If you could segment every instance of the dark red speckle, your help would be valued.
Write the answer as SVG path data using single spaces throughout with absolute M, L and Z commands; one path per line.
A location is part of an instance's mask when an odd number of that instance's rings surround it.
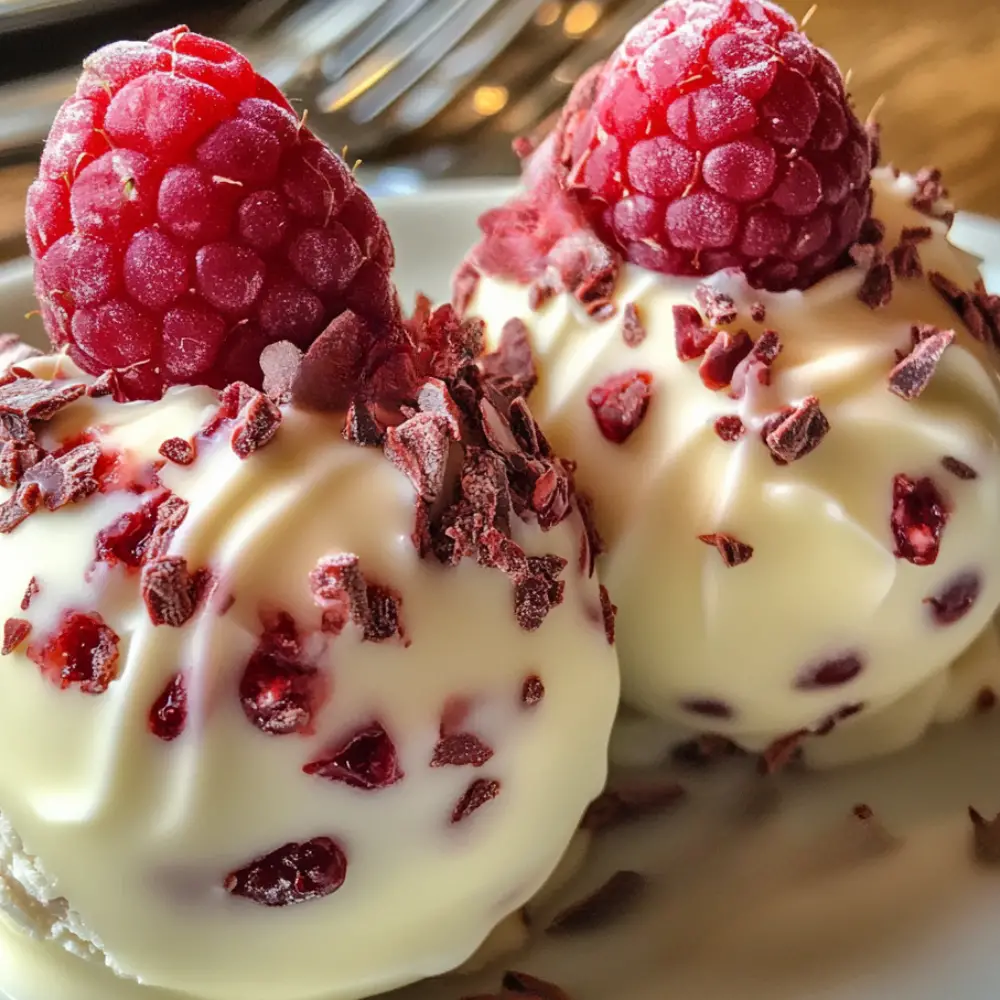
M 681 707 L 684 711 L 701 716 L 719 719 L 732 719 L 735 713 L 731 706 L 719 699 L 703 698 L 682 699 Z
M 291 842 L 251 862 L 246 866 L 229 874 L 224 881 L 224 888 L 229 894 L 245 898 L 260 905 L 275 907 L 290 905 L 324 897 L 338 890 L 345 880 L 347 871 L 347 857 L 340 845 L 330 837 L 321 836 L 302 843 Z
M 303 771 L 330 781 L 341 782 L 362 790 L 375 790 L 388 787 L 403 779 L 404 774 L 400 766 L 395 745 L 380 722 L 372 722 L 349 737 L 341 746 L 305 765 Z
M 623 444 L 642 423 L 648 409 L 652 395 L 653 376 L 650 372 L 630 370 L 610 377 L 590 391 L 588 402 L 602 436 L 613 443 Z
M 28 655 L 49 679 L 63 689 L 77 684 L 81 691 L 88 694 L 102 694 L 117 674 L 119 637 L 105 622 L 98 612 L 86 613 L 70 611 L 65 613 L 57 629 L 42 646 L 29 646 Z
M 948 519 L 948 509 L 945 501 L 932 479 L 928 477 L 915 480 L 901 474 L 893 479 L 893 507 L 891 517 L 891 528 L 895 541 L 895 555 L 918 566 L 932 565 L 936 560 L 939 552 L 941 535 Z
M 430 765 L 435 768 L 445 766 L 466 766 L 481 767 L 493 757 L 493 750 L 474 734 L 466 732 L 442 735 L 434 749 Z
M 493 779 L 476 779 L 469 786 L 454 807 L 451 818 L 451 824 L 457 824 L 498 796 L 501 788 L 500 782 Z
M 939 594 L 925 599 L 935 623 L 945 626 L 953 624 L 963 618 L 971 610 L 979 596 L 982 588 L 982 579 L 979 573 L 974 571 L 967 571 L 952 579 Z
M 805 669 L 795 681 L 795 687 L 800 690 L 812 690 L 843 685 L 857 678 L 864 668 L 864 660 L 859 654 L 849 653 L 822 661 Z
M 545 689 L 542 680 L 536 675 L 531 675 L 524 680 L 521 693 L 521 701 L 524 706 L 531 707 L 537 705 L 542 699 L 545 693 Z
M 187 719 L 187 696 L 186 683 L 183 674 L 177 673 L 168 683 L 151 708 L 148 719 L 149 731 L 158 738 L 165 741 L 171 741 L 180 736 L 185 727 Z

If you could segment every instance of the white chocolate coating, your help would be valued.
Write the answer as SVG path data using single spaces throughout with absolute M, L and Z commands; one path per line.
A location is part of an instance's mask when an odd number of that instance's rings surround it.
M 740 400 L 704 387 L 695 362 L 682 363 L 675 352 L 673 305 L 696 305 L 694 279 L 672 278 L 626 266 L 616 291 L 617 317 L 602 323 L 591 319 L 569 295 L 560 295 L 532 312 L 525 287 L 484 277 L 469 311 L 485 318 L 494 344 L 505 321 L 518 316 L 527 325 L 541 378 L 530 398 L 533 412 L 559 453 L 579 461 L 577 480 L 595 499 L 598 525 L 610 547 L 599 568 L 617 604 L 624 700 L 639 709 L 687 727 L 722 733 L 753 749 L 800 729 L 813 729 L 846 706 L 865 706 L 829 739 L 848 758 L 851 730 L 880 729 L 879 713 L 916 689 L 936 691 L 903 736 L 886 731 L 885 750 L 917 738 L 947 698 L 948 668 L 976 641 L 1000 602 L 1000 378 L 996 348 L 976 341 L 926 279 L 897 280 L 890 305 L 875 312 L 857 299 L 862 270 L 842 271 L 804 292 L 760 293 L 727 273 L 708 278 L 708 285 L 735 298 L 740 313 L 729 330 L 776 330 L 783 346 L 768 387 L 756 386 Z M 931 477 L 952 508 L 935 565 L 919 566 L 896 557 L 890 525 L 893 477 Z M 931 226 L 934 236 L 918 248 L 923 265 L 970 289 L 978 277 L 975 260 L 947 243 L 945 226 L 909 207 L 914 182 L 881 169 L 874 174 L 875 216 L 886 224 L 885 249 L 896 246 L 902 227 Z M 587 401 L 590 390 L 609 376 L 631 368 L 653 374 L 653 396 L 643 422 L 623 445 L 603 438 Z M 811 395 L 816 395 L 832 429 L 813 452 L 783 468 L 775 464 L 759 433 L 764 418 Z M 918 322 L 957 332 L 926 392 L 909 402 L 888 391 L 887 376 Z M 968 615 L 945 627 L 933 622 L 926 600 L 967 570 L 981 574 L 982 590 Z M 865 661 L 859 676 L 838 686 L 799 691 L 795 681 L 807 667 L 853 653 Z M 731 569 L 698 535 L 725 532 L 754 547 L 752 559 Z M 627 346 L 622 335 L 623 309 L 635 303 L 648 335 L 638 347 Z M 732 710 L 732 718 L 700 717 L 682 706 L 689 699 L 718 699 Z M 714 431 L 715 419 L 738 414 L 749 430 L 738 442 L 723 442 Z M 945 455 L 962 460 L 979 472 L 977 480 L 963 481 L 941 467 Z M 767 307 L 764 323 L 752 322 L 749 306 L 759 301 Z M 991 663 L 994 682 L 1000 679 L 1000 659 Z
M 181 629 L 151 625 L 135 575 L 121 566 L 92 569 L 96 533 L 141 499 L 116 492 L 32 517 L 0 541 L 0 617 L 25 617 L 42 637 L 66 606 L 99 612 L 122 638 L 119 677 L 99 696 L 56 687 L 20 649 L 0 661 L 0 808 L 10 828 L 4 842 L 0 901 L 34 932 L 106 961 L 122 975 L 204 1000 L 352 1000 L 457 967 L 474 953 L 498 923 L 532 897 L 556 867 L 587 805 L 604 787 L 608 739 L 620 690 L 615 656 L 600 621 L 598 584 L 577 569 L 582 523 L 577 514 L 547 533 L 517 520 L 514 537 L 531 554 L 555 553 L 567 558 L 565 599 L 534 633 L 518 628 L 509 580 L 468 560 L 453 568 L 420 559 L 411 541 L 415 497 L 410 483 L 379 451 L 342 441 L 340 420 L 287 407 L 274 441 L 242 462 L 222 439 L 203 443 L 194 466 L 164 466 L 160 479 L 191 507 L 169 550 L 217 574 L 219 597 L 232 593 L 234 604 L 221 615 L 216 598 Z M 334 638 L 309 638 L 332 691 L 310 735 L 267 735 L 249 723 L 238 698 L 239 678 L 260 634 L 259 610 L 277 606 L 291 613 L 303 630 L 319 630 L 319 613 L 310 592 L 309 573 L 321 556 L 355 552 L 368 579 L 399 591 L 408 641 L 364 642 L 353 625 Z M 172 389 L 162 402 L 121 405 L 83 397 L 46 425 L 41 441 L 63 440 L 86 427 L 105 426 L 103 440 L 152 461 L 163 438 L 194 435 L 215 410 L 216 393 L 202 388 Z M 226 874 L 285 844 L 320 836 L 336 838 L 349 859 L 344 885 L 327 897 L 271 909 L 224 892 Z M 303 765 L 374 719 L 380 721 L 394 741 L 405 777 L 392 786 L 371 792 L 303 773 Z M 471 708 L 464 724 L 495 751 L 484 766 L 429 766 L 446 702 L 467 697 Z M 178 740 L 162 742 L 146 729 L 150 707 L 178 668 L 188 672 L 188 723 Z M 500 795 L 457 824 L 450 823 L 454 805 L 477 777 L 501 781 Z M 521 703 L 522 682 L 533 673 L 545 684 L 544 698 L 530 708 Z M 17 878 L 27 860 L 11 831 L 42 864 L 26 886 Z M 41 589 L 24 614 L 18 606 L 32 575 Z M 50 905 L 39 917 L 32 894 Z M 28 366 L 51 371 L 51 358 Z

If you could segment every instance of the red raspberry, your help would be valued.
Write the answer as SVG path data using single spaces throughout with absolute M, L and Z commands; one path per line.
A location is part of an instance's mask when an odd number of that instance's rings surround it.
M 531 174 L 559 178 L 561 186 L 579 205 L 601 239 L 641 267 L 670 274 L 701 275 L 732 267 L 742 268 L 753 285 L 770 289 L 806 288 L 845 262 L 845 252 L 857 239 L 871 206 L 870 171 L 876 158 L 870 138 L 852 111 L 837 65 L 798 31 L 794 19 L 765 0 L 671 0 L 634 28 L 607 64 L 580 79 L 552 138 L 535 154 L 548 162 L 531 166 Z
M 239 380 L 261 387 L 260 352 L 268 343 L 286 339 L 306 348 L 333 318 L 350 308 L 376 328 L 398 321 L 398 303 L 390 277 L 394 252 L 386 226 L 344 162 L 298 121 L 285 97 L 230 46 L 179 27 L 140 42 L 117 42 L 88 57 L 75 92 L 56 115 L 27 204 L 27 235 L 36 266 L 36 291 L 48 333 L 55 346 L 69 345 L 70 355 L 90 373 L 124 368 L 123 384 L 132 398 L 156 398 L 172 383 L 203 383 L 218 387 Z

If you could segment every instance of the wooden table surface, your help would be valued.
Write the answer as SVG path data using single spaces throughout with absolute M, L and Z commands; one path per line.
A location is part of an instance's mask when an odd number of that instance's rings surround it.
M 909 171 L 930 163 L 941 168 L 958 207 L 1000 217 L 1000 0 L 820 0 L 806 28 L 810 36 L 833 54 L 845 72 L 851 70 L 851 88 L 860 117 L 865 117 L 880 97 L 884 158 Z M 22 222 L 24 193 L 34 174 L 34 165 L 26 164 L 0 169 L 0 256 L 11 256 L 23 250 Z M 800 20 L 812 6 L 812 0 L 785 0 L 784 5 Z

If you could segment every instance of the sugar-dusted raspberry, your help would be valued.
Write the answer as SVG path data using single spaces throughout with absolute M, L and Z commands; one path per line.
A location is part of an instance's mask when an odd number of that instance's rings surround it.
M 845 252 L 858 236 L 871 204 L 869 173 L 876 157 L 869 137 L 852 110 L 840 72 L 828 55 L 811 44 L 790 16 L 766 0 L 670 0 L 632 30 L 605 66 L 579 80 L 551 140 L 539 149 L 528 175 L 559 178 L 563 190 L 580 205 L 589 223 L 604 242 L 641 267 L 670 274 L 699 275 L 730 267 L 743 268 L 752 284 L 774 290 L 807 287 L 845 262 Z
M 89 56 L 75 93 L 56 115 L 27 204 L 27 235 L 36 266 L 36 291 L 47 330 L 54 346 L 68 345 L 75 361 L 92 374 L 121 368 L 124 393 L 133 398 L 156 398 L 172 383 L 202 383 L 220 387 L 237 380 L 261 387 L 260 351 L 271 342 L 286 340 L 306 348 L 331 320 L 349 308 L 377 328 L 400 318 L 391 276 L 393 249 L 388 230 L 346 164 L 299 122 L 285 98 L 230 46 L 179 27 L 142 42 L 119 42 Z

